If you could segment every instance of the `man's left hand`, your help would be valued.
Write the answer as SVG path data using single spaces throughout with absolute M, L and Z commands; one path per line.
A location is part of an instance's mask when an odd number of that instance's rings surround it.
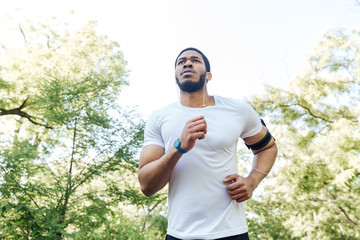
M 228 176 L 222 181 L 225 183 L 231 183 L 225 188 L 227 189 L 229 194 L 233 200 L 235 200 L 239 203 L 247 200 L 250 199 L 256 187 L 250 178 L 245 178 L 237 174 L 233 174 Z

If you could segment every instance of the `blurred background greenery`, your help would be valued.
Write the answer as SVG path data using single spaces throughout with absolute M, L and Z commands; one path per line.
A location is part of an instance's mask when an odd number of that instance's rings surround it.
M 167 226 L 166 189 L 148 199 L 141 194 L 137 180 L 138 155 L 142 145 L 144 122 L 149 111 L 155 110 L 156 102 L 145 112 L 133 105 L 129 97 L 125 103 L 121 95 L 135 80 L 134 89 L 140 92 L 140 88 L 129 66 L 131 62 L 120 46 L 121 40 L 115 40 L 99 30 L 97 22 L 91 21 L 76 25 L 59 18 L 18 18 L 17 12 L 9 13 L 1 19 L 0 66 L 0 239 L 164 239 Z M 287 80 L 261 82 L 261 90 L 252 92 L 246 99 L 266 121 L 278 144 L 279 156 L 272 173 L 261 185 L 253 198 L 246 203 L 250 235 L 251 239 L 359 239 L 360 209 L 360 122 L 360 31 L 354 28 L 344 27 L 331 27 L 318 39 L 301 71 L 289 74 Z M 247 162 L 251 155 L 239 141 L 239 170 L 245 175 L 251 166 Z M 152 51 L 143 55 L 146 65 L 153 65 L 153 60 L 147 60 Z M 164 91 L 166 84 L 159 90 L 156 84 L 145 90 Z M 151 102 L 146 94 L 138 94 L 135 98 L 142 98 Z M 168 63 L 172 71 L 173 58 L 161 60 Z M 195 19 L 190 19 L 194 27 L 198 27 Z M 360 10 L 356 0 L 353 5 Z M 162 103 L 167 95 L 161 95 Z M 123 36 L 128 40 L 132 36 Z

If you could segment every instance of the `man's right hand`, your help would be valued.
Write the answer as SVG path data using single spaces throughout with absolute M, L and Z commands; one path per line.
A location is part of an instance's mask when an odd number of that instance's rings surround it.
M 200 140 L 205 138 L 205 134 L 207 133 L 207 124 L 205 120 L 204 116 L 199 116 L 189 120 L 185 125 L 182 132 L 181 136 L 179 140 L 181 144 L 181 148 L 186 151 L 190 151 L 194 146 L 196 142 L 196 140 Z

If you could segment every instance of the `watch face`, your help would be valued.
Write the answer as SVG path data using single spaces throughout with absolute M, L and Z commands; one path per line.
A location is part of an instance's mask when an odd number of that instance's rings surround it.
M 181 145 L 180 144 L 179 140 L 176 140 L 174 144 L 175 148 L 177 148 Z

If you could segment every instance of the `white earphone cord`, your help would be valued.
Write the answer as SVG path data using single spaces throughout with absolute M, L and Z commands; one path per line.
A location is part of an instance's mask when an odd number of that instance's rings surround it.
M 206 81 L 204 82 L 203 91 L 202 89 L 203 93 L 203 105 L 199 106 L 201 107 L 199 108 L 206 107 L 205 100 L 205 89 Z M 216 152 L 216 150 L 212 147 L 211 147 L 206 139 L 206 137 L 202 140 L 204 140 L 210 149 Z

